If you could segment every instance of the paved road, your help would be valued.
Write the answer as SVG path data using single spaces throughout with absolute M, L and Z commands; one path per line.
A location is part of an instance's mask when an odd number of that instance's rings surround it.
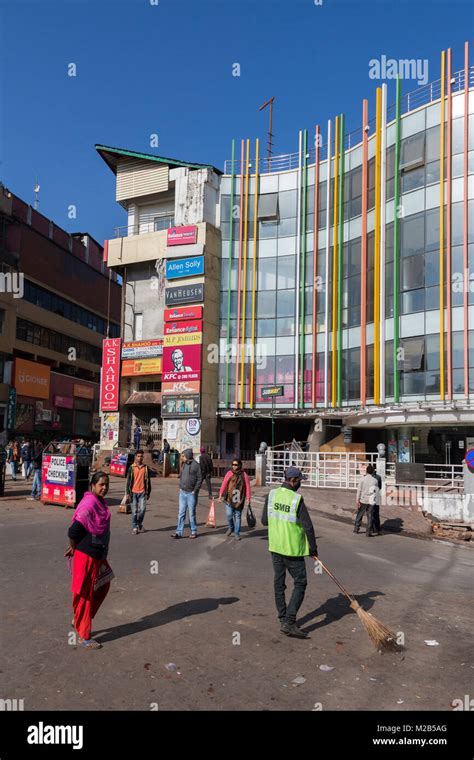
M 407 650 L 403 655 L 379 655 L 373 648 L 357 618 L 329 578 L 313 573 L 313 563 L 308 560 L 309 584 L 301 616 L 311 640 L 292 640 L 280 635 L 273 602 L 272 573 L 264 528 L 245 532 L 241 543 L 224 537 L 223 507 L 219 507 L 219 528 L 205 529 L 197 541 L 172 541 L 169 536 L 175 527 L 177 484 L 169 481 L 154 490 L 146 518 L 146 534 L 132 536 L 129 516 L 115 514 L 124 483 L 114 479 L 110 494 L 113 517 L 110 560 L 117 578 L 96 620 L 94 632 L 105 646 L 101 651 L 84 651 L 70 644 L 70 579 L 63 554 L 72 511 L 25 501 L 3 499 L 0 503 L 1 630 L 1 699 L 24 699 L 25 709 L 125 709 L 129 710 L 172 709 L 340 709 L 451 710 L 451 700 L 474 694 L 472 582 L 474 555 L 470 549 L 393 535 L 372 539 L 353 534 L 347 525 L 314 515 L 320 555 L 366 608 L 397 631 L 404 632 Z M 199 521 L 204 524 L 208 503 L 203 494 L 198 509 Z M 437 639 L 439 646 L 427 646 L 423 640 Z M 299 685 L 292 684 L 296 677 L 307 679 Z M 334 670 L 320 670 L 323 664 Z

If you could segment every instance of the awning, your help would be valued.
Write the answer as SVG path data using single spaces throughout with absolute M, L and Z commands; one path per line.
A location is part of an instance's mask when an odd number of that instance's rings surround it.
M 154 392 L 134 391 L 124 404 L 128 405 L 161 405 L 161 392 Z

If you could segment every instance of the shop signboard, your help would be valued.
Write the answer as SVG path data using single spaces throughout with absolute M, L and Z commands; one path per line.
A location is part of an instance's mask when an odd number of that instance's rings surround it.
M 102 374 L 100 411 L 117 411 L 119 407 L 120 362 L 121 338 L 103 339 Z
M 50 387 L 50 377 L 51 371 L 49 366 L 15 357 L 15 387 L 18 395 L 42 399 L 49 399 Z
M 179 395 L 191 393 L 200 393 L 200 380 L 186 380 L 184 381 L 162 382 L 162 394 L 170 394 Z
M 14 430 L 16 422 L 16 392 L 15 388 L 10 388 L 8 398 L 7 417 L 7 421 L 6 426 L 7 430 Z
M 199 394 L 180 397 L 181 396 L 171 396 L 171 395 L 162 397 L 162 405 L 161 414 L 162 418 L 198 417 L 200 413 L 200 398 Z
M 169 228 L 167 231 L 167 246 L 184 245 L 195 244 L 197 241 L 197 225 L 190 225 L 188 226 L 184 226 Z
M 182 285 L 174 287 L 165 288 L 165 303 L 167 307 L 189 303 L 194 303 L 204 301 L 204 283 L 197 283 L 199 284 Z
M 160 357 L 162 356 L 163 348 L 163 339 L 153 339 L 144 341 L 124 342 L 122 346 L 122 360 L 150 359 Z
M 165 275 L 167 280 L 178 279 L 194 276 L 199 276 L 204 274 L 204 256 L 195 256 L 182 259 L 174 259 L 166 263 Z
M 73 389 L 73 396 L 91 400 L 94 399 L 94 388 L 91 386 L 82 385 L 78 384 L 74 384 Z
M 165 322 L 164 329 L 164 345 L 170 345 L 171 343 L 167 342 L 167 339 L 174 336 L 198 335 L 202 337 L 202 320 L 172 320 Z M 195 342 L 194 340 L 189 342 Z
M 122 376 L 135 376 L 144 375 L 161 374 L 162 370 L 162 360 L 161 356 L 156 358 L 125 360 L 122 363 L 122 368 L 121 372 Z
M 66 506 L 73 506 L 75 502 L 76 468 L 76 460 L 75 456 L 69 455 L 60 455 L 44 454 L 42 460 L 42 495 L 41 500 L 46 503 L 60 504 Z
M 203 305 L 197 305 L 195 306 L 188 306 L 166 309 L 164 311 L 164 321 L 167 322 L 181 320 L 201 320 L 203 317 Z
M 200 380 L 201 368 L 201 345 L 192 345 L 170 346 L 165 346 L 163 353 L 163 382 L 177 381 Z
M 54 395 L 54 406 L 58 408 L 62 408 L 73 409 L 74 405 L 74 399 L 71 397 L 66 397 L 58 395 Z

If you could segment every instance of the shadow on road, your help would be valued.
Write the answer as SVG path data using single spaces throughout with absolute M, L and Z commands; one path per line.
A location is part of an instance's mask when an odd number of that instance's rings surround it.
M 309 613 L 297 621 L 302 628 L 304 625 L 317 617 L 324 615 L 324 619 L 303 629 L 307 633 L 316 630 L 339 620 L 348 614 L 355 615 L 349 604 L 347 599 L 342 593 L 334 597 L 330 598 L 322 605 L 314 611 Z M 355 598 L 364 609 L 368 611 L 373 607 L 376 596 L 383 596 L 384 592 L 372 591 L 364 594 L 355 596 Z
M 141 632 L 145 630 L 158 627 L 193 615 L 204 614 L 218 609 L 220 605 L 231 604 L 239 601 L 239 597 L 227 597 L 223 598 L 202 598 L 179 603 L 171 606 L 165 609 L 144 617 L 135 622 L 127 623 L 112 628 L 102 629 L 105 633 L 99 637 L 101 642 L 108 642 Z M 101 631 L 97 631 L 95 635 L 100 635 Z

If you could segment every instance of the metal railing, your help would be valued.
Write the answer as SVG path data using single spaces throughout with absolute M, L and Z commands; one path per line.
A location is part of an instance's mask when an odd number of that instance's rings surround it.
M 450 491 L 459 492 L 464 490 L 463 464 L 424 464 L 425 470 L 425 481 L 423 485 L 428 491 Z M 408 488 L 414 484 L 398 482 L 395 481 L 395 462 L 386 462 L 386 481 L 388 485 L 392 484 L 398 487 L 402 486 Z
M 441 78 L 402 95 L 401 104 L 401 114 L 404 115 L 439 99 L 441 94 Z M 259 159 L 259 174 L 275 173 L 298 168 L 299 160 L 299 152 L 272 156 L 270 159 L 263 157 Z M 344 135 L 344 149 L 350 149 L 362 143 L 362 126 Z M 451 87 L 453 95 L 465 89 L 465 76 L 464 69 L 453 73 Z M 395 120 L 395 102 L 387 107 L 387 123 Z M 469 67 L 468 76 L 468 87 L 474 87 L 474 65 Z M 232 159 L 227 159 L 224 163 L 224 175 L 230 175 L 232 170 Z M 327 144 L 320 145 L 320 161 L 327 160 Z M 240 160 L 234 160 L 234 173 L 241 174 L 246 168 L 241 166 Z M 310 164 L 315 162 L 315 148 L 313 147 L 307 153 L 307 159 Z M 375 118 L 368 122 L 368 132 L 369 136 L 375 132 Z M 252 173 L 255 173 L 254 159 L 252 163 Z
M 284 473 L 289 466 L 297 466 L 306 477 L 302 485 L 315 488 L 332 488 L 356 490 L 361 476 L 365 474 L 365 468 L 367 464 L 374 464 L 378 456 L 376 452 L 310 452 L 276 449 L 269 449 L 267 453 L 267 482 L 280 484 L 284 479 Z
M 175 226 L 175 219 L 174 214 L 154 214 L 141 216 L 138 224 L 132 225 L 127 225 L 114 228 L 114 237 L 117 238 L 149 233 L 168 229 Z

